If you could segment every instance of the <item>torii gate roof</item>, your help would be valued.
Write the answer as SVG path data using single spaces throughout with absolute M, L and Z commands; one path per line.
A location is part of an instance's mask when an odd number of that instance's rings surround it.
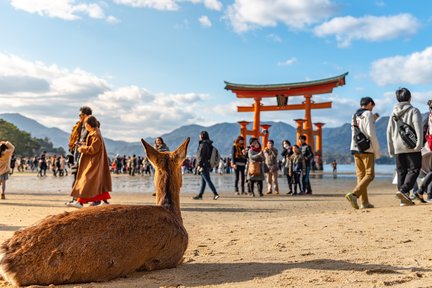
M 292 83 L 276 84 L 261 85 L 241 84 L 224 81 L 226 85 L 225 89 L 236 93 L 238 98 L 252 98 L 257 96 L 264 97 L 274 97 L 275 95 L 286 96 L 296 96 L 305 95 L 324 94 L 331 93 L 335 87 L 341 86 L 345 85 L 345 76 L 349 73 L 348 72 L 334 77 L 312 81 Z

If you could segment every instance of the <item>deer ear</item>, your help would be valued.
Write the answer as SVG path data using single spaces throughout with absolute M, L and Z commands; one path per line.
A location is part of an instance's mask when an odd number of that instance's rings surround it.
M 187 137 L 183 143 L 173 152 L 171 153 L 175 154 L 176 157 L 181 164 L 186 157 L 187 155 L 187 148 L 190 141 L 190 137 Z
M 155 164 L 157 159 L 157 156 L 159 153 L 154 147 L 149 144 L 143 139 L 141 139 L 141 141 L 144 147 L 144 150 L 149 160 L 152 164 Z

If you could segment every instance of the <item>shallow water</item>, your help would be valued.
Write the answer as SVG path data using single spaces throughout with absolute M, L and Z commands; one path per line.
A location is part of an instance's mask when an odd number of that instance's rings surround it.
M 57 194 L 64 194 L 69 195 L 73 179 L 72 176 L 62 177 L 54 177 L 50 174 L 45 177 L 36 177 L 36 174 L 28 173 L 16 173 L 11 176 L 7 182 L 7 192 L 14 193 Z M 118 193 L 154 193 L 153 176 L 146 176 L 112 175 L 113 192 Z M 229 174 L 219 175 L 212 172 L 211 177 L 217 190 L 221 192 L 233 192 L 234 174 Z M 182 191 L 187 192 L 198 192 L 201 179 L 199 175 L 187 174 L 183 176 L 183 182 Z M 330 179 L 334 177 L 329 173 L 318 173 L 316 174 L 311 174 L 311 180 L 315 187 L 320 185 L 321 179 Z M 337 182 L 343 182 L 350 183 L 356 180 L 354 173 L 340 173 L 335 180 Z M 279 181 L 281 188 L 281 192 L 285 190 L 286 186 L 286 181 L 285 177 L 280 176 Z M 377 178 L 391 178 L 391 175 L 377 175 Z M 206 191 L 210 191 L 207 186 Z

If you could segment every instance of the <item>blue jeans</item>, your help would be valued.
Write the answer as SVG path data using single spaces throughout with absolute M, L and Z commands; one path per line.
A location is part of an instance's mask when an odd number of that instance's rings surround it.
M 311 193 L 312 191 L 310 183 L 309 174 L 310 176 L 310 166 L 306 165 L 305 170 L 305 175 L 302 176 L 302 182 L 303 192 L 309 192 Z
M 207 184 L 208 184 L 214 195 L 218 195 L 218 194 L 214 185 L 211 180 L 210 175 L 209 168 L 205 167 L 201 172 L 200 177 L 201 175 L 201 183 L 199 192 L 198 196 L 202 197 L 203 196 L 206 185 Z

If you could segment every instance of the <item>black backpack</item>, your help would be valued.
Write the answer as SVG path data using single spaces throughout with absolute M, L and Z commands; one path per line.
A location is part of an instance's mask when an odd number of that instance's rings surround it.
M 354 133 L 353 137 L 354 143 L 356 143 L 359 152 L 363 152 L 369 149 L 371 144 L 370 143 L 370 139 L 362 132 L 357 124 L 356 117 L 357 113 L 356 112 L 353 116 L 352 123 L 354 124 L 352 124 L 354 128 Z M 358 115 L 359 116 L 362 114 Z
M 412 127 L 408 124 L 402 121 L 400 117 L 393 115 L 392 118 L 396 123 L 398 133 L 402 139 L 405 146 L 409 148 L 410 149 L 412 149 L 416 147 L 417 140 L 417 136 L 414 128 Z M 408 111 L 409 109 L 405 110 Z

